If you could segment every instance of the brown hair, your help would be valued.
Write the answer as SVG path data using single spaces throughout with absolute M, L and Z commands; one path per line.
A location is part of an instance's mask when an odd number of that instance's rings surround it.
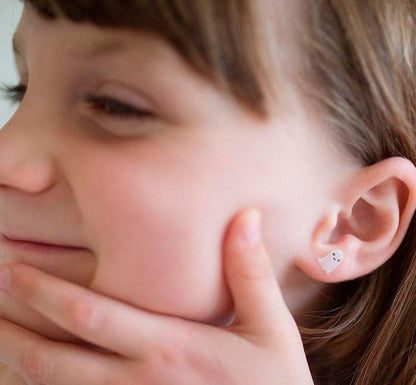
M 288 26 L 300 25 L 295 33 L 286 35 L 289 42 L 295 36 L 298 44 L 289 59 L 299 63 L 292 78 L 316 109 L 320 110 L 330 132 L 359 163 L 366 166 L 394 156 L 402 156 L 416 164 L 416 146 L 414 126 L 416 122 L 416 79 L 414 71 L 416 56 L 416 3 L 410 0 L 304 0 L 299 3 L 297 21 L 289 20 Z M 192 0 L 127 0 L 123 1 L 101 0 L 27 0 L 45 19 L 62 15 L 73 21 L 89 21 L 99 26 L 150 30 L 165 39 L 197 70 L 234 94 L 237 99 L 259 114 L 267 115 L 267 81 L 278 39 L 278 25 L 265 19 L 272 19 L 279 10 L 278 0 L 214 0 L 199 2 Z M 390 260 L 372 273 L 354 280 L 340 283 L 337 300 L 328 301 L 326 308 L 317 314 L 310 315 L 314 328 L 300 328 L 309 364 L 315 380 L 321 384 L 352 384 L 359 385 L 416 384 L 416 257 L 416 224 L 414 216 L 405 238 Z M 281 59 L 288 52 L 282 47 Z

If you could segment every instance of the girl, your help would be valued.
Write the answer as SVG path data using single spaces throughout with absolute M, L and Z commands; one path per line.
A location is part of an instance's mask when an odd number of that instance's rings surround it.
M 45 385 L 78 384 L 312 384 L 404 384 L 416 383 L 414 344 L 416 293 L 415 222 L 416 195 L 415 104 L 415 4 L 408 1 L 318 0 L 296 1 L 274 0 L 146 1 L 27 0 L 13 43 L 21 83 L 5 91 L 21 105 L 0 133 L 0 199 L 3 273 L 9 268 L 9 279 L 2 279 L 0 350 L 4 384 L 41 383 Z M 239 236 L 254 211 L 238 215 L 245 206 L 260 210 L 263 243 L 254 235 L 247 244 Z

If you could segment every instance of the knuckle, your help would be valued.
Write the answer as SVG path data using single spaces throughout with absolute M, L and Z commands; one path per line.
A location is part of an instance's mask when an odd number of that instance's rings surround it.
M 164 343 L 159 346 L 156 350 L 156 355 L 157 353 L 159 363 L 162 364 L 162 367 L 175 367 L 178 365 L 179 361 L 180 354 L 178 354 L 178 348 L 172 343 Z
M 67 314 L 71 329 L 75 332 L 90 331 L 94 330 L 98 327 L 97 322 L 98 316 L 97 318 L 98 311 L 97 307 L 90 298 L 81 298 L 78 296 L 72 296 L 65 297 L 64 302 L 64 307 Z
M 229 273 L 240 276 L 243 279 L 258 281 L 272 278 L 274 277 L 273 268 L 268 254 L 262 245 L 258 245 L 249 251 L 245 251 L 245 253 L 250 252 L 248 253 L 255 254 L 248 257 L 242 257 L 244 262 L 240 262 L 238 266 L 234 271 Z
M 21 358 L 20 366 L 24 376 L 28 378 L 31 381 L 37 383 L 49 383 L 49 380 L 52 376 L 52 368 L 51 361 L 47 353 L 38 348 L 33 348 L 25 352 L 24 352 Z
M 25 274 L 25 270 L 23 269 L 15 268 L 12 274 L 12 285 L 13 289 L 20 295 L 25 298 L 25 301 L 29 303 L 33 303 L 36 296 L 38 292 L 38 283 L 36 279 L 32 279 L 29 275 Z
M 272 274 L 270 270 L 265 266 L 259 262 L 255 261 L 256 262 L 252 263 L 249 269 L 244 269 L 241 273 L 241 277 L 244 279 L 252 281 L 263 281 L 272 277 Z
M 156 370 L 156 372 L 161 370 L 163 368 L 164 371 L 170 372 L 171 370 L 175 370 L 182 366 L 183 357 L 182 352 L 182 346 L 174 341 L 164 341 L 155 346 L 148 360 L 151 365 L 150 367 Z
M 196 351 L 195 347 L 197 343 L 198 337 L 196 328 L 192 326 L 186 326 L 179 320 L 170 334 L 168 330 L 164 331 L 168 334 L 161 334 L 159 342 L 152 352 L 150 360 L 153 364 L 153 368 L 166 370 L 167 372 L 179 370 L 190 362 L 190 357 L 194 356 Z

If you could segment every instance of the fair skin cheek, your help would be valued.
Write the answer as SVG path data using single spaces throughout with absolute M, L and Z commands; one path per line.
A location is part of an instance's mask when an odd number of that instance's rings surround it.
M 71 241 L 89 250 L 77 256 L 77 264 L 65 259 L 61 262 L 2 249 L 0 263 L 22 262 L 140 308 L 212 324 L 224 324 L 231 314 L 231 298 L 223 276 L 221 256 L 222 238 L 231 218 L 243 207 L 253 206 L 262 209 L 264 238 L 289 307 L 296 308 L 298 275 L 290 263 L 291 259 L 309 251 L 308 241 L 315 218 L 323 208 L 328 191 L 348 172 L 335 148 L 327 146 L 328 142 L 289 88 L 286 93 L 286 114 L 263 122 L 193 72 L 166 46 L 156 52 L 148 62 L 139 60 L 139 53 L 119 53 L 81 66 L 66 54 L 77 49 L 82 58 L 81 45 L 88 45 L 88 36 L 105 38 L 108 33 L 89 26 L 74 27 L 63 20 L 51 25 L 26 12 L 19 27 L 26 44 L 26 59 L 19 59 L 19 72 L 29 74 L 29 88 L 24 101 L 15 115 L 0 133 L 0 180 L 9 188 L 0 194 L 0 211 L 8 213 L 0 230 L 44 238 L 57 242 Z M 123 122 L 111 123 L 105 117 L 97 120 L 80 113 L 81 95 L 86 90 L 95 93 L 94 85 L 108 80 L 117 81 L 113 97 L 131 85 L 151 96 L 155 100 L 163 100 L 160 109 L 154 108 L 158 123 L 127 123 L 139 132 L 145 127 L 146 134 L 117 135 L 117 127 L 125 127 Z M 71 341 L 69 334 L 23 305 L 1 295 L 0 300 L 1 316 L 51 338 Z M 116 35 L 132 43 L 139 35 L 119 31 Z M 136 40 L 149 48 L 154 41 L 142 39 Z M 307 289 L 300 297 L 308 298 Z

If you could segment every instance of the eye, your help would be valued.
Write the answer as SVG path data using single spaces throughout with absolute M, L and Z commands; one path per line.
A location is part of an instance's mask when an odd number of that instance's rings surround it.
M 155 116 L 151 111 L 138 109 L 122 102 L 109 97 L 91 95 L 90 93 L 86 98 L 87 107 L 95 111 L 106 115 L 110 115 L 114 117 L 123 118 L 132 118 L 145 119 L 154 118 Z
M 137 109 L 122 102 L 109 97 L 99 96 L 88 94 L 85 99 L 86 107 L 97 113 L 120 119 L 126 119 L 130 118 L 143 120 L 148 119 L 155 118 L 155 115 L 151 111 L 145 110 Z M 10 86 L 4 84 L 0 86 L 0 92 L 2 95 L 3 99 L 9 100 L 16 104 L 22 102 L 26 93 L 27 86 L 23 84 L 19 84 L 15 86 Z
M 1 98 L 12 101 L 13 104 L 19 103 L 22 101 L 26 91 L 26 86 L 22 84 L 19 84 L 15 86 L 11 86 L 4 84 L 3 83 L 0 87 Z

